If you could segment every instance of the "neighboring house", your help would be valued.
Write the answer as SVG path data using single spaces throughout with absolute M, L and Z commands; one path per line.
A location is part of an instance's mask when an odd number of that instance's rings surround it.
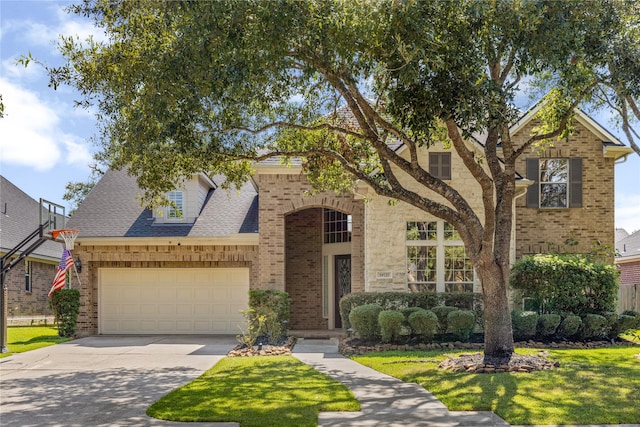
M 25 259 L 9 270 L 5 278 L 5 283 L 8 289 L 8 313 L 9 319 L 16 317 L 37 317 L 48 316 L 52 314 L 48 304 L 48 293 L 51 287 L 63 249 L 63 245 L 49 240 L 39 247 Z M 0 255 L 5 255 L 38 228 L 40 215 L 40 204 L 18 188 L 4 177 L 0 176 Z
M 242 318 L 238 311 L 247 307 L 248 289 L 274 289 L 287 291 L 292 298 L 290 327 L 295 330 L 341 328 L 337 302 L 345 293 L 361 291 L 390 291 L 481 292 L 481 288 L 456 230 L 443 221 L 405 203 L 392 203 L 364 186 L 349 194 L 338 195 L 330 192 L 311 192 L 299 163 L 286 166 L 273 159 L 256 165 L 253 179 L 236 192 L 220 189 L 221 178 L 197 175 L 168 195 L 181 213 L 170 207 L 154 212 L 141 208 L 136 198 L 140 190 L 126 171 L 108 171 L 75 212 L 67 227 L 81 229 L 74 253 L 82 259 L 81 287 L 82 307 L 78 325 L 79 335 L 129 333 L 238 333 Z M 632 151 L 581 112 L 577 113 L 575 136 L 538 152 L 530 149 L 519 164 L 512 247 L 512 260 L 525 254 L 549 251 L 569 241 L 575 251 L 588 251 L 594 241 L 614 245 L 614 164 Z M 436 146 L 420 151 L 420 162 L 463 194 L 475 210 L 482 211 L 479 187 L 454 151 Z M 513 129 L 513 139 L 526 138 L 534 125 L 532 110 Z M 480 141 L 468 141 L 469 148 L 480 147 Z
M 621 234 L 621 238 L 617 240 L 615 246 L 617 254 L 615 260 L 617 266 L 620 272 L 620 283 L 623 285 L 640 285 L 640 230 L 638 230 L 629 235 L 625 232 L 626 236 Z

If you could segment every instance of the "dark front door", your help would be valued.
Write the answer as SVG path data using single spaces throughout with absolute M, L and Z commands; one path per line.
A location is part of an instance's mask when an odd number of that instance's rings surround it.
M 341 328 L 342 324 L 340 315 L 339 304 L 340 299 L 345 295 L 351 293 L 351 255 L 336 255 L 334 268 L 335 276 L 335 319 L 335 328 Z

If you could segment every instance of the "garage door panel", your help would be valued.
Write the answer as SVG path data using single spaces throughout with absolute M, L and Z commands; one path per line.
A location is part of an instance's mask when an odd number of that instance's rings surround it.
M 239 311 L 246 310 L 248 303 L 249 269 L 112 269 L 106 268 L 99 271 L 100 280 L 99 305 L 99 333 L 109 334 L 113 333 L 132 334 L 140 333 L 153 334 L 173 333 L 178 334 L 198 333 L 209 334 L 215 333 L 236 334 L 245 321 Z

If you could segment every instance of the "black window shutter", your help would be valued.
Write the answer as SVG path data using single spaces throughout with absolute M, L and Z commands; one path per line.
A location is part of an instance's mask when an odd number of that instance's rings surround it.
M 582 158 L 569 158 L 569 208 L 577 208 L 582 207 Z
M 539 208 L 539 158 L 526 158 L 526 178 L 529 180 L 534 181 L 534 184 L 530 185 L 527 189 L 526 200 L 526 206 L 529 208 Z
M 443 153 L 429 153 L 429 173 L 435 177 L 444 180 L 451 180 L 451 153 L 445 152 Z
M 435 177 L 438 178 L 440 175 L 440 166 L 438 153 L 429 153 L 429 173 Z

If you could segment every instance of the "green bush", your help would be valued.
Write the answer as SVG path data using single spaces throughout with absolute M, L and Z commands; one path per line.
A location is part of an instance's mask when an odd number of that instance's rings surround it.
M 471 307 L 475 314 L 479 325 L 482 326 L 482 314 L 483 310 L 482 295 L 477 293 L 465 293 L 461 292 L 449 293 L 443 293 L 421 292 L 414 293 L 404 292 L 384 292 L 380 293 L 372 292 L 366 292 L 362 293 L 352 293 L 345 296 L 341 299 L 339 305 L 344 329 L 352 327 L 349 318 L 349 314 L 354 307 L 367 304 L 377 304 L 381 306 L 386 310 L 401 310 L 405 308 L 418 307 L 425 309 L 430 309 L 437 306 L 448 305 L 464 309 Z M 447 301 L 451 301 L 450 305 Z
M 382 341 L 387 343 L 397 341 L 400 335 L 405 318 L 402 312 L 395 310 L 382 310 L 378 316 L 378 320 Z
M 400 310 L 401 312 L 404 316 L 407 322 L 410 316 L 410 315 L 417 311 L 423 310 L 425 310 L 419 307 L 408 307 Z
M 365 304 L 353 308 L 350 313 L 349 318 L 350 323 L 355 330 L 363 340 L 374 340 L 380 337 L 381 334 L 378 319 L 379 313 L 384 310 L 379 304 Z
M 537 323 L 537 335 L 544 337 L 549 337 L 554 335 L 561 322 L 561 316 L 557 314 L 543 314 L 539 315 Z
M 538 316 L 537 312 L 517 310 L 513 310 L 511 315 L 512 319 L 512 324 L 514 339 L 521 340 L 529 339 L 535 336 L 537 326 Z
M 583 339 L 597 339 L 601 338 L 605 336 L 607 331 L 607 319 L 603 316 L 595 314 L 587 314 L 583 319 L 582 326 L 580 330 L 580 337 Z
M 62 337 L 72 337 L 75 335 L 77 319 L 80 309 L 80 292 L 76 289 L 61 289 L 53 293 L 49 301 L 50 306 L 55 316 L 55 319 L 58 324 L 58 334 Z
M 240 341 L 249 346 L 253 346 L 259 337 L 266 337 L 271 344 L 275 344 L 288 334 L 288 323 L 290 319 L 290 296 L 285 292 L 274 290 L 249 290 L 249 308 L 242 312 L 247 322 L 247 331 L 238 337 Z
M 589 314 L 600 314 L 607 312 L 615 311 L 617 294 L 619 285 L 617 279 L 619 273 L 613 265 L 593 262 L 586 257 L 575 255 L 563 255 L 540 254 L 532 256 L 524 257 L 515 264 L 511 271 L 510 280 L 510 285 L 521 293 L 522 297 L 529 298 L 538 306 L 544 306 L 545 311 L 559 313 L 572 313 L 583 317 Z
M 630 330 L 640 329 L 640 325 L 638 325 L 638 321 L 640 317 L 638 318 L 628 315 L 623 314 L 619 315 L 615 326 L 613 330 L 616 336 Z
M 419 336 L 423 342 L 428 342 L 432 340 L 435 334 L 438 323 L 438 318 L 431 310 L 418 309 L 409 315 L 408 322 L 414 334 Z
M 556 335 L 563 338 L 569 338 L 576 335 L 582 324 L 582 320 L 578 315 L 569 314 L 565 316 L 557 330 Z
M 613 335 L 612 338 L 615 337 L 615 330 L 618 318 L 618 314 L 615 312 L 605 312 L 600 314 L 604 317 L 605 317 L 606 321 L 606 328 L 605 335 L 609 336 Z
M 473 332 L 475 325 L 475 315 L 473 311 L 469 310 L 456 310 L 448 313 L 447 317 L 448 331 L 452 333 L 455 339 L 462 341 L 467 341 Z
M 447 306 L 437 306 L 430 309 L 438 318 L 438 326 L 436 332 L 439 334 L 446 334 L 448 330 L 448 314 L 459 309 L 455 307 Z

